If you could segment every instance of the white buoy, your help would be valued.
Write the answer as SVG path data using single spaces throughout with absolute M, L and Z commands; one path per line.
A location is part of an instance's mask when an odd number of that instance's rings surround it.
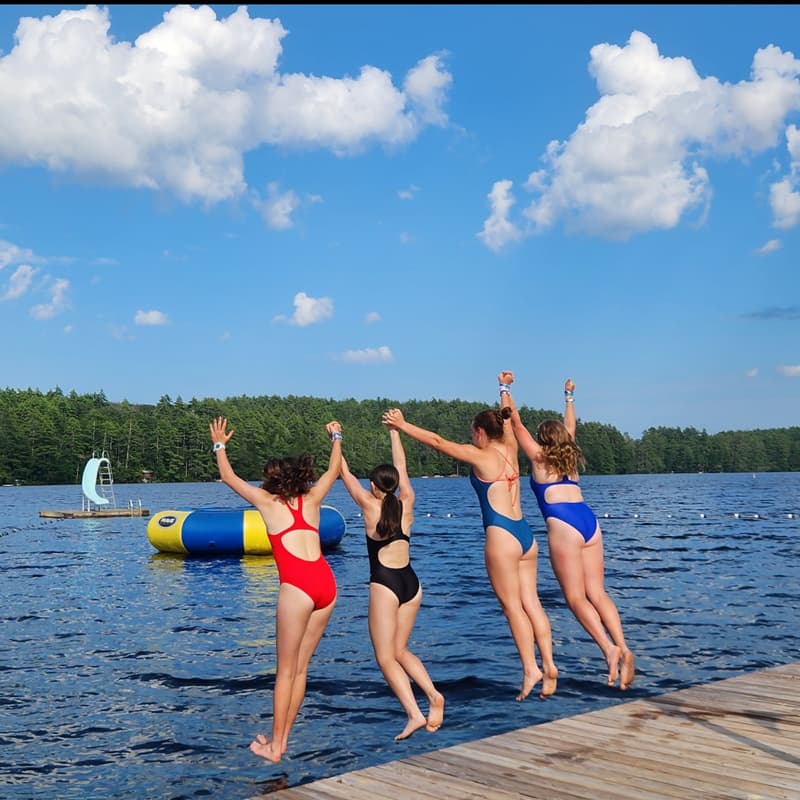
M 705 518 L 705 514 L 704 513 L 700 513 L 700 518 Z

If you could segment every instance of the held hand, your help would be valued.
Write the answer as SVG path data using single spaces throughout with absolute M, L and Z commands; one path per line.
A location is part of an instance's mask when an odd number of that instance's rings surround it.
M 511 385 L 514 381 L 514 376 L 512 371 L 508 370 L 504 370 L 499 373 L 498 378 L 498 383 L 501 384 Z
M 382 422 L 391 430 L 398 430 L 400 426 L 404 423 L 404 418 L 400 408 L 388 409 L 383 415 Z
M 575 387 L 575 385 L 573 381 L 569 378 L 565 381 L 564 390 L 567 391 L 574 391 Z
M 334 420 L 326 424 L 326 430 L 329 437 L 331 437 L 333 433 L 337 433 L 341 434 L 341 424 L 337 421 Z
M 209 425 L 211 439 L 213 443 L 220 442 L 226 445 L 233 435 L 234 430 L 227 431 L 227 419 L 222 417 L 217 417 Z

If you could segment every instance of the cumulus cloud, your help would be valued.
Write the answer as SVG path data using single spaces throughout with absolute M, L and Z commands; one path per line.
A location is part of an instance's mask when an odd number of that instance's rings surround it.
M 36 305 L 31 308 L 30 312 L 34 319 L 41 320 L 51 319 L 68 307 L 67 293 L 71 284 L 65 279 L 56 279 L 50 286 L 50 302 Z
M 800 109 L 800 63 L 792 54 L 770 45 L 755 52 L 749 80 L 726 84 L 713 76 L 701 78 L 688 58 L 663 56 L 648 35 L 635 30 L 624 47 L 605 43 L 591 47 L 589 67 L 601 97 L 586 113 L 584 119 L 566 140 L 550 142 L 541 158 L 544 166 L 531 171 L 525 186 L 534 198 L 522 211 L 526 235 L 541 233 L 559 224 L 569 231 L 621 239 L 646 231 L 672 229 L 693 212 L 702 221 L 713 195 L 705 163 L 711 159 L 746 158 L 777 146 L 787 115 Z M 494 183 L 492 212 L 480 235 L 487 247 L 497 250 L 519 237 L 509 217 L 512 183 L 506 180 Z M 800 211 L 791 185 L 772 190 L 773 207 L 785 227 L 795 222 Z M 790 152 L 797 153 L 800 146 L 794 133 L 790 137 Z
M 426 126 L 447 124 L 445 105 L 452 78 L 439 54 L 426 57 L 410 68 L 398 89 L 388 71 L 367 64 L 355 78 L 280 72 L 278 67 L 287 31 L 278 19 L 250 17 L 246 5 L 219 19 L 211 6 L 176 5 L 164 13 L 161 22 L 132 42 L 118 40 L 111 32 L 111 7 L 89 6 L 40 17 L 26 16 L 19 20 L 13 49 L 0 57 L 0 107 L 15 110 L 0 117 L 0 165 L 38 166 L 77 177 L 101 178 L 116 184 L 172 192 L 184 201 L 199 200 L 210 205 L 245 193 L 244 154 L 267 145 L 322 148 L 344 156 L 374 145 L 397 146 L 412 142 Z
M 315 298 L 311 297 L 304 292 L 298 292 L 294 298 L 295 311 L 288 320 L 290 324 L 303 327 L 323 321 L 333 316 L 334 305 L 332 299 L 327 297 Z M 281 315 L 275 318 L 279 321 L 286 320 L 285 316 Z
M 365 323 L 370 324 L 378 322 L 382 319 L 379 313 L 375 311 L 371 311 L 366 314 L 365 319 Z
M 419 189 L 416 185 L 412 184 L 405 189 L 398 190 L 398 197 L 403 200 L 410 200 L 414 198 Z
M 509 220 L 509 213 L 515 201 L 511 193 L 512 182 L 508 180 L 502 180 L 495 183 L 488 197 L 492 215 L 484 222 L 483 230 L 477 235 L 489 249 L 497 251 L 509 244 L 520 239 L 522 234 L 515 224 Z
M 775 228 L 784 229 L 796 226 L 800 220 L 800 193 L 798 184 L 800 180 L 800 132 L 796 126 L 790 125 L 786 132 L 786 139 L 790 162 L 788 175 L 770 186 L 770 203 L 773 214 L 773 224 Z
M 751 368 L 745 372 L 745 376 L 749 378 L 753 378 L 758 376 L 759 372 L 760 371 L 756 368 Z
M 339 356 L 340 360 L 350 363 L 359 364 L 371 364 L 392 362 L 394 357 L 389 347 L 385 345 L 377 348 L 369 348 L 357 350 L 347 350 Z
M 164 312 L 157 310 L 144 311 L 138 309 L 134 317 L 134 324 L 141 326 L 160 326 L 167 325 L 169 322 L 168 316 Z
M 267 186 L 268 195 L 265 200 L 257 200 L 255 204 L 260 209 L 265 221 L 269 227 L 278 230 L 283 230 L 293 227 L 292 215 L 301 205 L 300 199 L 294 191 L 290 190 L 281 193 L 277 182 L 272 182 Z
M 788 377 L 800 377 L 800 365 L 796 366 L 778 366 L 778 372 Z

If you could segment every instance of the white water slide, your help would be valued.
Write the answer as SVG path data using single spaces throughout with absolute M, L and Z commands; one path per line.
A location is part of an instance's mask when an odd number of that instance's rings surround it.
M 98 488 L 97 481 L 101 468 L 104 468 L 104 474 L 110 475 L 110 462 L 108 458 L 104 457 L 99 458 L 93 457 L 86 462 L 82 478 L 82 489 L 85 496 L 90 502 L 98 506 L 108 505 L 110 501 L 108 497 L 103 496 L 98 493 Z

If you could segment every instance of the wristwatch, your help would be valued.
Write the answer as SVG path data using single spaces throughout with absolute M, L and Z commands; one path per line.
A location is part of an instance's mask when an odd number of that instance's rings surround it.
M 225 444 L 221 442 L 215 442 L 213 445 L 213 450 L 214 452 L 225 449 Z

